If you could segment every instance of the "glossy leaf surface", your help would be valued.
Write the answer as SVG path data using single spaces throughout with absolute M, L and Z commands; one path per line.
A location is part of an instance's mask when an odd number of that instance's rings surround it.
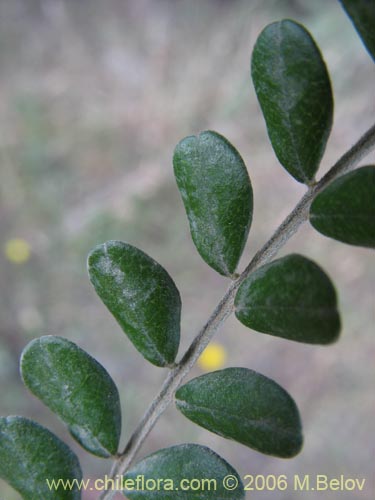
M 351 20 L 355 28 L 359 34 L 372 58 L 375 60 L 375 5 L 374 0 L 340 0 L 341 3 Z
M 348 173 L 337 179 L 316 197 L 310 208 L 310 222 L 315 229 L 326 236 L 353 245 L 375 248 L 375 166 L 365 166 Z
M 164 268 L 150 257 L 140 250 L 128 244 L 118 241 L 109 241 L 93 249 L 88 258 L 88 268 L 91 281 L 97 293 L 134 345 L 143 356 L 152 363 L 158 366 L 166 366 L 174 361 L 178 350 L 180 335 L 180 325 L 181 303 L 180 295 L 172 279 Z
M 293 456 L 301 450 L 302 442 L 301 425 L 298 410 L 293 400 L 286 391 L 272 380 L 254 371 L 244 368 L 228 368 L 223 370 L 210 373 L 191 380 L 176 392 L 176 406 L 186 417 L 201 426 L 215 433 L 243 444 L 263 453 L 286 458 Z
M 21 374 L 25 384 L 30 390 L 37 397 L 66 423 L 73 437 L 86 449 L 97 456 L 105 457 L 116 454 L 121 430 L 121 411 L 118 391 L 112 379 L 104 368 L 92 357 L 73 343 L 63 338 L 52 336 L 45 336 L 34 340 L 27 345 L 22 354 L 21 361 Z
M 38 499 L 49 500 L 79 500 L 81 495 L 76 484 L 70 489 L 48 487 L 47 480 L 82 480 L 82 474 L 77 457 L 65 444 L 47 429 L 28 419 L 16 416 L 0 417 L 0 477 L 10 484 L 13 488 L 19 492 L 24 500 L 34 500 Z
M 180 142 L 175 149 L 173 161 L 175 175 L 189 221 L 192 238 L 198 251 L 207 264 L 223 275 L 228 276 L 234 273 L 246 242 L 252 219 L 253 203 L 252 188 L 245 164 L 236 149 L 222 136 L 215 132 L 207 131 L 197 136 L 187 137 Z
M 302 256 L 293 254 L 274 261 L 255 272 L 241 284 L 235 299 L 235 315 L 244 325 L 257 331 L 296 341 L 317 344 L 326 344 L 335 341 L 340 331 L 340 320 L 337 308 L 336 292 L 329 278 L 322 269 L 310 260 Z
M 267 25 L 258 38 L 253 51 L 251 67 L 252 77 L 256 92 L 266 123 L 269 137 L 278 159 L 287 171 L 299 182 L 308 183 L 313 179 L 320 163 L 332 125 L 333 101 L 330 79 L 324 62 L 317 46 L 308 31 L 302 26 L 289 19 Z
M 124 477 L 125 483 L 124 495 L 131 500 L 221 500 L 240 500 L 245 499 L 244 488 L 240 478 L 237 473 L 225 460 L 208 448 L 194 444 L 184 444 L 160 450 L 140 461 L 129 470 Z M 158 479 L 162 479 L 159 488 L 143 488 L 143 491 L 136 491 L 136 482 L 139 477 L 143 478 L 144 482 L 152 486 Z M 225 477 L 229 488 L 224 489 L 223 482 Z M 203 479 L 207 481 L 201 486 L 198 481 Z

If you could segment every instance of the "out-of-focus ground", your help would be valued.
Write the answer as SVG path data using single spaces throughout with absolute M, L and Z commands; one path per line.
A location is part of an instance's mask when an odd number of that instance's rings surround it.
M 184 136 L 211 128 L 225 135 L 241 152 L 249 169 L 255 196 L 254 220 L 241 268 L 268 237 L 305 191 L 279 165 L 271 149 L 249 75 L 250 52 L 260 31 L 267 23 L 287 17 L 304 23 L 319 43 L 329 68 L 335 94 L 335 122 L 320 172 L 324 172 L 372 123 L 374 112 L 374 66 L 337 1 L 269 0 L 168 0 L 0 0 L 0 338 L 0 415 L 19 414 L 39 421 L 67 441 L 80 457 L 85 477 L 101 477 L 109 471 L 110 463 L 87 455 L 75 444 L 59 421 L 23 387 L 18 370 L 19 353 L 30 339 L 45 334 L 62 335 L 82 346 L 105 366 L 120 388 L 123 410 L 123 444 L 130 434 L 165 376 L 165 371 L 151 366 L 138 354 L 96 296 L 86 275 L 86 255 L 92 247 L 109 239 L 120 239 L 140 247 L 169 270 L 182 294 L 183 306 L 181 353 L 227 288 L 227 281 L 204 264 L 192 244 L 184 211 L 173 177 L 171 159 L 174 146 Z M 293 475 L 318 474 L 366 479 L 364 492 L 324 492 L 324 499 L 372 499 L 371 485 L 374 462 L 375 405 L 374 394 L 374 269 L 372 252 L 325 239 L 306 224 L 281 252 L 299 252 L 320 263 L 336 283 L 343 323 L 341 339 L 330 347 L 307 346 L 254 333 L 231 318 L 217 336 L 228 352 L 226 366 L 248 366 L 277 380 L 293 395 L 300 409 L 304 426 L 305 443 L 302 453 L 290 461 L 268 457 L 198 428 L 171 407 L 162 417 L 142 449 L 141 456 L 161 448 L 183 442 L 197 442 L 212 447 L 242 474 L 286 474 L 290 485 L 285 492 L 259 491 L 248 496 L 255 499 L 321 498 L 322 493 L 292 491 Z M 31 247 L 31 257 L 22 264 L 11 262 L 5 255 L 5 245 L 14 238 L 24 239 Z M 0 499 L 20 498 L 0 480 Z M 98 499 L 98 493 L 84 492 L 83 499 Z M 197 366 L 191 375 L 203 373 Z

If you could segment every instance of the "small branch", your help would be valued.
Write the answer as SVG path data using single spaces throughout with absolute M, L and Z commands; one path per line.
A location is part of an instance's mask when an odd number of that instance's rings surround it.
M 112 478 L 124 474 L 134 460 L 139 449 L 161 415 L 169 405 L 172 400 L 174 394 L 218 329 L 234 310 L 234 299 L 236 292 L 243 280 L 260 267 L 271 260 L 285 243 L 296 233 L 299 228 L 308 218 L 310 205 L 317 194 L 336 178 L 355 167 L 363 158 L 375 148 L 375 125 L 368 130 L 350 150 L 346 152 L 318 183 L 312 185 L 293 210 L 286 218 L 267 242 L 256 254 L 244 271 L 237 280 L 233 281 L 222 299 L 215 309 L 207 322 L 189 347 L 179 363 L 169 372 L 160 391 L 151 404 L 131 437 L 124 450 L 114 464 L 111 473 Z M 102 495 L 102 499 L 110 499 L 113 492 L 108 491 Z

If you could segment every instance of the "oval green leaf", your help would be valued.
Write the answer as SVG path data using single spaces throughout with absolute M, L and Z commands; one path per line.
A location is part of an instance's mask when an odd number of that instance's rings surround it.
M 252 220 L 253 204 L 253 196 L 251 184 L 244 162 L 235 148 L 222 136 L 216 132 L 206 131 L 197 136 L 189 136 L 182 140 L 175 148 L 173 162 L 175 175 L 189 221 L 192 238 L 198 251 L 207 264 L 224 276 L 229 276 L 233 274 L 244 249 Z
M 93 249 L 88 258 L 88 268 L 90 279 L 97 293 L 139 352 L 149 361 L 157 366 L 166 366 L 174 362 L 178 349 L 180 337 L 180 325 L 181 303 L 180 295 L 171 277 L 163 267 L 142 251 L 128 244 L 118 241 L 109 241 Z
M 188 418 L 197 424 L 219 435 L 236 441 L 265 454 L 286 458 L 296 455 L 301 449 L 303 440 L 301 430 L 301 424 L 298 410 L 293 400 L 285 390 L 274 381 L 252 370 L 244 368 L 228 368 L 223 370 L 212 372 L 196 378 L 179 388 L 175 395 L 177 408 Z
M 222 458 L 207 447 L 194 444 L 183 444 L 158 451 L 140 461 L 127 472 L 123 479 L 124 489 L 124 495 L 131 500 L 152 500 L 157 499 L 166 500 L 241 500 L 245 498 L 244 488 L 238 473 Z M 227 490 L 223 484 L 224 480 L 227 486 Z M 199 481 L 203 482 L 200 488 Z
M 8 483 L 21 494 L 24 500 L 34 500 L 38 499 L 49 500 L 79 500 L 81 495 L 77 485 L 82 479 L 82 474 L 77 457 L 68 446 L 47 429 L 28 419 L 16 416 L 0 417 L 0 477 Z M 71 489 L 64 488 L 60 485 L 54 488 L 51 482 L 60 480 L 65 481 L 71 481 L 76 480 Z
M 285 20 L 267 25 L 258 38 L 252 54 L 251 73 L 257 96 L 265 119 L 269 137 L 277 157 L 281 164 L 297 181 L 309 184 L 313 180 L 320 163 L 332 125 L 333 107 L 333 96 L 328 72 L 319 50 L 312 37 L 304 27 L 291 20 Z
M 21 357 L 21 374 L 24 382 L 31 392 L 40 399 L 67 424 L 71 434 L 86 450 L 100 457 L 107 457 L 113 455 L 117 452 L 121 429 L 121 410 L 118 391 L 112 379 L 105 369 L 92 357 L 73 343 L 64 338 L 52 336 L 44 336 L 30 342 L 25 348 Z
M 315 344 L 327 344 L 336 340 L 340 330 L 340 319 L 337 309 L 337 301 L 335 289 L 329 278 L 322 269 L 310 260 L 302 256 L 294 254 L 276 260 L 269 264 L 264 266 L 242 282 L 235 299 L 235 315 L 244 325 L 257 331 L 300 342 Z
M 360 36 L 370 55 L 375 61 L 375 7 L 374 0 L 340 0 L 341 3 L 344 9 L 350 18 L 356 30 Z
M 316 197 L 310 208 L 310 222 L 315 229 L 326 236 L 352 245 L 375 248 L 375 166 L 365 166 L 348 173 L 335 180 Z

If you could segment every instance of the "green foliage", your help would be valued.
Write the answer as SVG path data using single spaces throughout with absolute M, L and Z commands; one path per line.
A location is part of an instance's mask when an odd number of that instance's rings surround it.
M 237 500 L 244 499 L 244 488 L 238 474 L 225 460 L 209 449 L 195 444 L 185 444 L 158 451 L 126 469 L 155 422 L 175 395 L 176 407 L 190 420 L 219 435 L 236 441 L 263 453 L 289 459 L 300 451 L 303 441 L 299 412 L 293 398 L 274 381 L 250 369 L 234 367 L 200 376 L 178 388 L 218 326 L 234 309 L 238 320 L 254 330 L 305 343 L 328 344 L 337 338 L 340 328 L 335 289 L 327 275 L 317 264 L 300 255 L 291 255 L 269 262 L 278 249 L 294 233 L 293 221 L 303 222 L 316 189 L 328 185 L 311 202 L 310 223 L 323 234 L 347 243 L 368 247 L 375 247 L 374 203 L 375 167 L 366 166 L 338 178 L 340 170 L 334 169 L 316 186 L 314 179 L 331 129 L 333 101 L 329 75 L 317 45 L 304 27 L 289 19 L 268 25 L 257 39 L 252 58 L 252 77 L 273 147 L 280 162 L 294 178 L 311 186 L 308 193 L 230 289 L 179 362 L 175 362 L 180 340 L 181 298 L 173 280 L 164 268 L 140 250 L 126 243 L 110 241 L 96 247 L 88 256 L 88 273 L 96 292 L 139 352 L 154 365 L 171 368 L 162 390 L 152 403 L 142 423 L 131 437 L 124 452 L 117 454 L 121 428 L 121 412 L 118 391 L 107 371 L 87 353 L 65 338 L 47 336 L 34 340 L 24 350 L 21 360 L 21 373 L 26 386 L 66 423 L 73 437 L 88 451 L 100 457 L 116 456 L 119 461 L 114 469 L 131 481 L 141 475 L 150 479 L 174 479 L 173 489 L 139 490 L 128 486 L 125 492 L 130 499 Z M 175 149 L 173 161 L 176 179 L 188 217 L 192 238 L 202 258 L 219 273 L 232 279 L 245 245 L 252 220 L 253 197 L 251 184 L 243 159 L 227 139 L 215 132 L 208 131 L 182 140 Z M 81 479 L 79 462 L 68 447 L 46 429 L 22 417 L 0 418 L 0 475 L 27 499 L 79 499 L 79 490 L 50 490 L 45 479 Z M 342 1 L 372 54 L 375 40 L 369 22 L 374 16 L 366 10 L 370 2 Z M 176 482 L 191 478 L 209 478 L 217 480 L 218 489 L 200 491 L 175 489 Z M 236 489 L 226 488 L 222 479 L 229 475 L 237 485 Z
M 316 197 L 311 206 L 310 213 L 310 221 L 313 227 L 321 233 L 334 239 L 353 245 L 375 248 L 375 166 L 365 166 L 338 178 Z
M 191 136 L 184 139 L 177 145 L 174 153 L 173 162 L 176 179 L 185 207 L 189 221 L 192 238 L 201 256 L 208 264 L 222 275 L 229 276 L 235 271 L 245 245 L 252 220 L 253 200 L 252 188 L 245 164 L 236 149 L 222 136 L 216 132 L 208 131 L 196 136 Z
M 244 280 L 239 289 L 235 301 L 235 313 L 237 317 L 244 325 L 257 331 L 301 342 L 316 344 L 325 344 L 333 342 L 337 338 L 340 328 L 340 321 L 337 309 L 336 293 L 330 280 L 323 270 L 312 261 L 300 255 L 289 255 L 262 267 Z
M 34 340 L 27 345 L 23 352 L 21 359 L 21 373 L 26 386 L 68 425 L 69 430 L 72 435 L 85 449 L 98 456 L 105 457 L 116 454 L 121 430 L 121 411 L 118 391 L 113 381 L 105 369 L 94 359 L 73 343 L 63 338 L 51 336 L 45 336 Z
M 328 72 L 319 50 L 311 36 L 304 27 L 290 20 L 285 20 L 268 25 L 258 38 L 252 55 L 251 70 L 254 86 L 263 112 L 271 142 L 279 161 L 297 181 L 309 184 L 313 179 L 320 163 L 332 125 L 333 107 L 333 97 Z
M 173 362 L 177 353 L 180 337 L 180 322 L 181 302 L 180 295 L 173 281 L 164 268 L 140 250 L 130 245 L 117 241 L 109 241 L 95 248 L 88 257 L 88 268 L 91 281 L 97 293 L 135 346 L 147 360 L 158 366 L 165 366 Z
M 174 488 L 180 483 L 181 479 L 185 481 L 182 486 L 186 488 L 188 481 L 203 478 L 211 480 L 211 489 L 206 491 L 203 497 L 201 491 L 194 492 L 188 489 L 175 491 L 170 482 L 166 481 L 161 485 L 161 491 L 141 491 L 123 490 L 129 500 L 153 500 L 157 498 L 164 500 L 199 500 L 203 498 L 209 500 L 241 500 L 245 498 L 244 488 L 240 478 L 237 473 L 225 460 L 208 448 L 194 444 L 184 444 L 160 450 L 145 458 L 132 467 L 125 475 L 125 480 L 131 480 L 136 481 L 137 476 L 144 476 L 144 480 L 162 478 L 167 478 L 173 481 Z M 224 488 L 223 481 L 228 475 L 233 476 L 239 485 L 231 491 Z
M 300 451 L 302 444 L 301 424 L 298 410 L 293 400 L 288 393 L 272 380 L 260 374 L 245 368 L 228 368 L 223 370 L 210 373 L 194 379 L 178 389 L 176 393 L 176 406 L 186 417 L 201 426 L 215 433 L 238 442 L 255 449 L 263 453 L 285 458 L 292 457 Z
M 47 500 L 78 500 L 82 497 L 76 485 L 70 490 L 65 490 L 61 487 L 54 489 L 49 488 L 46 479 L 81 480 L 82 474 L 77 457 L 65 444 L 47 429 L 32 421 L 23 417 L 15 416 L 0 417 L 0 477 L 4 479 L 21 494 L 23 499 L 28 500 L 42 499 Z
M 375 60 L 375 4 L 374 0 L 339 0 L 347 13 L 365 45 L 371 57 Z

